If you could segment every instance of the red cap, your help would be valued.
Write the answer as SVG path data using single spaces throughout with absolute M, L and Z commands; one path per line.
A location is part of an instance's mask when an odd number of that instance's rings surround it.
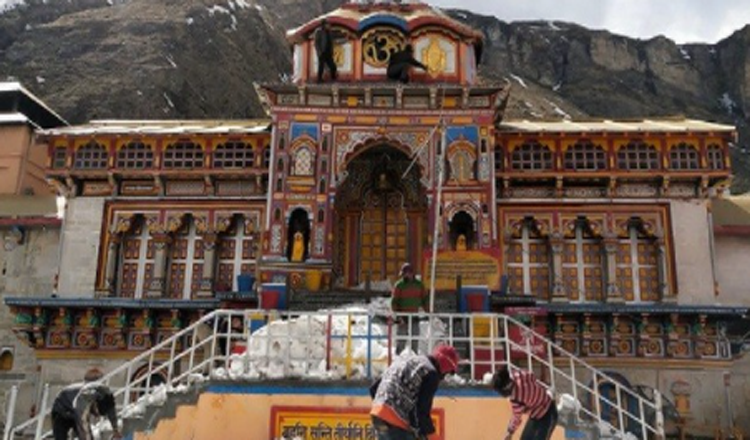
M 447 345 L 440 345 L 434 348 L 432 355 L 436 360 L 439 366 L 440 371 L 442 374 L 455 373 L 458 367 L 459 357 L 454 347 Z

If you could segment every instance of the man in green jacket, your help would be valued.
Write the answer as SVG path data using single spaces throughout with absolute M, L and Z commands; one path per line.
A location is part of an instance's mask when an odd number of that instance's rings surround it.
M 429 298 L 421 281 L 415 278 L 413 269 L 410 263 L 404 263 L 400 272 L 400 278 L 396 283 L 393 289 L 391 301 L 391 308 L 394 313 L 424 313 L 429 307 Z M 403 317 L 398 321 L 397 334 L 399 338 L 397 341 L 397 352 L 400 353 L 405 347 L 410 339 L 413 352 L 418 352 L 419 321 L 418 317 L 414 316 L 409 318 Z

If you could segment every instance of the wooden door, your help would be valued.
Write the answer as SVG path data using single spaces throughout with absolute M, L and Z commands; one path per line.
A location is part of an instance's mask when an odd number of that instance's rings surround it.
M 372 204 L 362 211 L 360 222 L 359 283 L 366 281 L 369 273 L 371 281 L 376 282 L 388 279 L 392 281 L 397 280 L 399 268 L 408 259 L 408 239 L 407 235 L 408 223 L 406 213 L 398 201 L 402 199 L 401 194 L 380 194 Z

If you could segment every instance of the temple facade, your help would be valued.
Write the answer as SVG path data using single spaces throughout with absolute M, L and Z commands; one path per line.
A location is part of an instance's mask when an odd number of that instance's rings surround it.
M 360 299 L 363 292 L 387 292 L 404 262 L 410 262 L 428 285 L 434 282 L 439 298 L 453 298 L 461 285 L 489 286 L 492 310 L 519 315 L 569 351 L 621 376 L 627 384 L 658 389 L 676 402 L 693 401 L 693 410 L 678 405 L 697 425 L 717 425 L 716 417 L 729 417 L 724 391 L 738 409 L 750 402 L 750 377 L 736 335 L 745 330 L 748 301 L 737 294 L 725 300 L 719 285 L 712 208 L 731 178 L 729 147 L 737 138 L 735 127 L 684 118 L 630 120 L 544 121 L 509 120 L 503 116 L 511 86 L 485 82 L 476 75 L 483 44 L 482 34 L 419 2 L 350 3 L 287 33 L 295 66 L 291 82 L 255 85 L 267 112 L 267 119 L 240 121 L 105 121 L 41 131 L 48 155 L 46 178 L 67 201 L 57 285 L 54 298 L 6 298 L 14 314 L 16 334 L 35 350 L 48 381 L 69 379 L 52 365 L 65 358 L 64 372 L 91 364 L 114 365 L 174 334 L 202 314 L 221 306 L 254 305 L 252 295 L 243 295 L 243 277 L 252 277 L 257 283 L 284 283 L 298 298 L 330 291 Z M 317 81 L 318 61 L 313 37 L 324 18 L 335 38 L 334 57 L 339 77 Z M 389 57 L 409 46 L 426 69 L 412 69 L 409 83 L 387 81 Z

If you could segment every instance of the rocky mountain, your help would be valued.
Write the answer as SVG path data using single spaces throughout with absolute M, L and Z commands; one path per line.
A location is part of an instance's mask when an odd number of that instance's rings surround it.
M 244 118 L 262 115 L 252 82 L 278 80 L 291 70 L 291 57 L 283 32 L 341 4 L 343 0 L 27 0 L 22 4 L 0 13 L 0 78 L 15 77 L 70 121 L 75 123 L 104 118 Z M 508 79 L 514 87 L 507 117 L 528 118 L 592 117 L 625 118 L 680 115 L 737 124 L 742 136 L 732 155 L 737 173 L 734 191 L 750 190 L 750 133 L 746 116 L 750 111 L 750 26 L 740 30 L 717 44 L 678 45 L 663 36 L 643 41 L 562 22 L 508 22 L 457 10 L 448 13 L 484 32 L 487 37 L 480 74 L 486 80 Z

